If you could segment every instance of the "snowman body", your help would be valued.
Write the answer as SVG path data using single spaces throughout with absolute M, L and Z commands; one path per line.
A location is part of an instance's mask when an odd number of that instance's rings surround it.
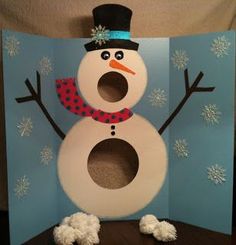
M 91 118 L 85 118 L 76 123 L 71 129 L 64 140 L 61 146 L 58 159 L 58 173 L 61 184 L 65 192 L 74 203 L 80 208 L 88 213 L 92 213 L 100 217 L 119 217 L 131 215 L 145 207 L 159 192 L 164 182 L 167 169 L 167 156 L 165 144 L 155 127 L 147 120 L 139 115 L 133 114 L 130 118 L 124 121 L 115 123 L 105 123 L 97 121 Z M 81 62 L 78 72 L 78 81 L 80 90 L 83 96 L 89 104 L 95 108 L 111 113 L 126 108 L 130 108 L 138 102 L 142 96 L 145 90 L 147 82 L 147 73 L 145 65 L 141 57 L 136 51 L 111 48 L 113 49 L 97 50 L 87 53 Z M 113 157 L 114 148 L 118 143 L 121 156 L 119 161 L 123 164 L 122 153 L 132 153 L 137 167 L 135 175 L 124 186 L 114 186 L 111 188 L 98 183 L 90 171 L 89 166 L 91 157 L 98 168 L 101 163 L 99 157 L 96 161 L 97 156 L 107 150 L 107 154 Z M 102 170 L 105 184 L 106 178 L 111 180 L 110 176 L 106 175 L 105 168 Z M 125 164 L 130 164 L 133 160 L 132 156 Z M 126 168 L 124 164 L 123 168 L 124 172 Z
M 96 121 L 90 118 L 86 118 L 75 124 L 67 135 L 61 146 L 58 164 L 59 178 L 65 191 L 72 201 L 84 211 L 98 215 L 100 217 L 117 217 L 129 215 L 145 207 L 155 196 L 159 191 L 164 181 L 167 167 L 165 146 L 163 140 L 152 125 L 143 117 L 134 114 L 129 120 L 116 125 L 115 133 L 112 137 L 110 126 Z M 102 142 L 110 139 L 111 150 L 112 152 L 112 140 L 118 139 L 124 142 L 123 150 L 127 151 L 126 143 L 130 144 L 134 149 L 138 157 L 138 170 L 136 175 L 132 181 L 127 185 L 121 188 L 114 189 L 110 189 L 99 186 L 91 177 L 88 170 L 88 160 L 93 148 Z

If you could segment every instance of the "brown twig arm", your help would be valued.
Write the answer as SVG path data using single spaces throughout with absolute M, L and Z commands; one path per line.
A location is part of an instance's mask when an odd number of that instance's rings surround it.
M 189 89 L 189 78 L 187 69 L 184 70 L 185 85 L 185 93 L 186 91 L 186 94 Z
M 202 72 L 200 72 L 190 87 L 189 82 L 188 70 L 186 69 L 184 70 L 185 88 L 185 95 L 176 108 L 173 112 L 161 127 L 158 132 L 160 133 L 158 134 L 162 134 L 164 131 L 172 121 L 175 118 L 189 98 L 194 92 L 211 92 L 216 88 L 214 87 L 198 87 L 198 85 L 204 75 Z
M 24 97 L 16 98 L 16 100 L 18 103 L 22 103 L 31 101 L 35 101 L 39 106 L 44 114 L 55 131 L 63 141 L 64 137 L 65 139 L 65 135 L 55 122 L 44 105 L 43 104 L 41 98 L 41 82 L 40 75 L 38 71 L 36 71 L 37 83 L 37 90 L 36 92 L 28 78 L 25 81 L 25 83 L 31 95 Z

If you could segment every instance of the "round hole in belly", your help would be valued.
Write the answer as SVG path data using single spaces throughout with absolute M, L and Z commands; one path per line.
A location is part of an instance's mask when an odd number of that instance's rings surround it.
M 107 139 L 100 142 L 96 145 L 94 147 L 90 153 L 88 159 L 88 171 L 91 177 L 95 183 L 104 188 L 111 189 L 118 189 L 123 187 L 129 184 L 135 177 L 138 171 L 139 163 L 138 155 L 133 147 L 127 142 L 123 140 L 119 139 Z
M 117 102 L 123 99 L 126 95 L 128 91 L 128 84 L 126 78 L 121 74 L 117 72 L 109 72 L 107 73 L 106 73 L 99 79 L 97 87 L 98 91 L 98 92 L 102 98 L 106 101 L 111 102 Z

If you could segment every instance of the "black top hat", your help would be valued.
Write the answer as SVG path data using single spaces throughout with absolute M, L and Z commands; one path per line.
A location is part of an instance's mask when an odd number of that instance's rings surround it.
M 118 48 L 134 50 L 138 49 L 139 44 L 134 42 L 130 40 L 130 24 L 132 13 L 130 9 L 124 6 L 116 4 L 105 4 L 97 7 L 93 9 L 93 13 L 95 29 L 93 29 L 92 39 L 93 41 L 86 44 L 85 45 L 86 50 L 89 51 L 108 48 Z

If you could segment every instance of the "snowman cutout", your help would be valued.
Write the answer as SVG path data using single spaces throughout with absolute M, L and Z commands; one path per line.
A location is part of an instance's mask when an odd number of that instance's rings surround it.
M 58 79 L 56 83 L 58 96 L 64 107 L 73 113 L 85 117 L 72 127 L 65 137 L 63 133 L 51 117 L 42 103 L 40 89 L 40 76 L 37 71 L 37 85 L 38 91 L 35 91 L 29 80 L 25 81 L 26 85 L 31 93 L 31 96 L 24 97 L 15 99 L 20 103 L 35 100 L 38 104 L 53 127 L 60 137 L 64 139 L 58 155 L 58 173 L 61 184 L 65 192 L 72 201 L 83 210 L 101 217 L 119 217 L 131 215 L 147 206 L 158 193 L 163 185 L 168 167 L 166 147 L 160 135 L 176 116 L 193 92 L 213 92 L 213 87 L 205 88 L 197 87 L 204 73 L 200 72 L 191 86 L 189 84 L 188 71 L 185 69 L 185 85 L 186 95 L 160 129 L 158 134 L 156 129 L 148 120 L 137 114 L 132 113 L 131 109 L 143 96 L 147 83 L 147 72 L 145 64 L 138 52 L 138 44 L 130 40 L 130 24 L 132 12 L 129 8 L 115 4 L 104 4 L 93 9 L 94 23 L 96 27 L 93 40 L 85 45 L 87 52 L 80 64 L 78 71 L 77 78 Z M 98 149 L 102 149 L 106 146 L 108 151 L 113 152 L 116 144 L 122 151 L 132 153 L 132 160 L 136 166 L 136 172 L 125 186 L 114 186 L 110 188 L 96 180 L 96 176 L 91 173 L 88 166 L 90 159 L 94 158 Z M 78 83 L 79 89 L 86 102 L 79 96 L 76 86 L 76 79 Z

